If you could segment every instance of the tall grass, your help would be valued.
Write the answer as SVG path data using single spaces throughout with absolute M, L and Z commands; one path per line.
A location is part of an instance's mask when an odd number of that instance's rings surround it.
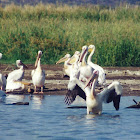
M 39 4 L 35 7 L 27 5 L 23 7 L 12 5 L 7 6 L 4 8 L 0 7 L 0 50 L 3 54 L 2 63 L 15 63 L 16 59 L 20 59 L 27 63 L 34 63 L 37 52 L 39 49 L 44 52 L 42 58 L 42 63 L 47 64 L 54 64 L 59 58 L 63 56 L 67 53 L 73 54 L 77 50 L 81 50 L 82 45 L 88 45 L 93 44 L 97 47 L 93 58 L 93 62 L 103 66 L 140 66 L 140 7 L 127 7 L 121 6 L 114 9 L 109 9 L 98 6 L 79 6 L 57 5 L 47 5 Z

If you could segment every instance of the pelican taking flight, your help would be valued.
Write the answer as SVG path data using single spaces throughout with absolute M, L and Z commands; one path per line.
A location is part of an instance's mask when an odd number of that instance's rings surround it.
M 85 84 L 77 78 L 75 78 L 75 84 L 77 84 L 82 91 L 78 93 L 80 97 L 84 98 L 86 100 L 87 110 L 87 114 L 93 113 L 94 114 L 101 114 L 102 110 L 102 106 L 103 102 L 108 103 L 109 103 L 113 101 L 114 106 L 117 111 L 119 108 L 120 99 L 122 92 L 122 87 L 118 81 L 115 81 L 106 88 L 101 92 L 100 93 L 96 93 L 95 88 L 97 84 L 99 74 L 100 73 L 96 70 L 95 69 L 92 75 Z M 75 99 L 77 93 L 73 93 L 75 92 L 67 94 L 65 100 L 66 104 L 71 104 Z M 89 86 L 92 82 L 92 86 L 91 87 Z M 84 92 L 85 94 L 85 95 L 83 94 Z
M 94 45 L 90 45 L 88 48 L 88 51 L 91 52 L 89 56 L 88 55 L 87 64 L 89 65 L 94 69 L 99 71 L 98 84 L 100 85 L 104 85 L 105 83 L 105 78 L 106 80 L 105 75 L 106 75 L 103 68 L 102 67 L 98 65 L 93 63 L 91 60 L 93 55 L 95 51 L 95 46 Z
M 45 81 L 45 71 L 41 69 L 41 59 L 42 51 L 38 51 L 38 54 L 35 64 L 36 69 L 34 70 L 32 70 L 31 74 L 34 87 L 34 93 L 38 93 L 37 91 L 36 89 L 37 87 L 41 87 L 41 92 L 39 92 L 39 93 L 43 93 L 43 88 Z
M 19 91 L 24 89 L 24 83 L 23 85 L 22 80 L 24 76 L 24 69 L 27 68 L 29 68 L 24 64 L 23 64 L 21 60 L 17 60 L 16 62 L 17 66 L 19 69 L 15 70 L 8 74 L 6 88 L 6 92 Z

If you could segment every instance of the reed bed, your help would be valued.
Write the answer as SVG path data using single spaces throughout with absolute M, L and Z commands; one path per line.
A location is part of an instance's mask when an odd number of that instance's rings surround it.
M 73 54 L 78 49 L 80 52 L 83 45 L 88 45 L 93 44 L 97 47 L 93 58 L 93 62 L 98 64 L 102 66 L 140 66 L 140 7 L 138 6 L 128 7 L 124 6 L 120 6 L 112 9 L 98 6 L 79 6 L 57 5 L 47 5 L 39 4 L 35 6 L 24 5 L 23 7 L 14 5 L 9 5 L 4 8 L 0 7 L 0 50 L 3 56 L 1 63 L 15 63 L 16 59 L 20 59 L 24 62 L 29 64 L 35 62 L 35 58 L 38 50 L 43 50 L 42 63 L 47 64 L 55 64 L 56 61 L 67 53 Z

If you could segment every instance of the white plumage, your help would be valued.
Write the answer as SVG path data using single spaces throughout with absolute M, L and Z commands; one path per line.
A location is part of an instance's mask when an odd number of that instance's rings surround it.
M 79 80 L 84 81 L 82 82 L 86 82 L 86 80 L 90 77 L 93 72 L 94 69 L 89 65 L 86 63 L 86 57 L 88 53 L 88 46 L 83 46 L 82 49 L 81 55 L 79 61 L 80 64 L 79 69 L 80 75 L 79 76 Z
M 99 71 L 98 84 L 100 85 L 104 85 L 105 84 L 106 76 L 104 75 L 106 75 L 103 68 L 102 67 L 98 65 L 93 63 L 91 60 L 93 55 L 95 51 L 95 46 L 94 45 L 90 45 L 88 48 L 88 51 L 91 51 L 90 55 L 89 55 L 87 60 L 87 64 L 93 68 L 94 69 Z
M 84 99 L 86 100 L 87 110 L 87 114 L 93 113 L 94 114 L 101 114 L 102 110 L 102 106 L 103 102 L 108 103 L 109 103 L 113 101 L 114 106 L 116 109 L 117 111 L 119 108 L 120 99 L 122 92 L 122 87 L 118 81 L 115 81 L 106 88 L 101 92 L 100 93 L 96 93 L 95 88 L 97 84 L 99 73 L 97 70 L 95 70 L 92 75 L 85 84 L 76 77 L 74 81 L 77 86 L 78 92 L 71 92 L 69 91 L 66 96 L 65 99 L 66 104 L 71 104 L 75 99 L 77 95 L 78 95 Z M 91 84 L 92 82 L 92 86 L 90 86 Z
M 34 87 L 34 93 L 37 93 L 36 89 L 37 87 L 41 87 L 41 92 L 39 93 L 43 93 L 43 88 L 45 81 L 45 71 L 41 69 L 41 61 L 40 63 L 41 59 L 42 51 L 38 51 L 38 54 L 37 59 L 35 63 L 35 65 L 36 69 L 34 70 L 32 70 L 31 75 L 32 76 L 32 80 Z
M 64 77 L 65 75 L 70 76 L 71 66 L 71 64 L 69 62 L 71 58 L 71 55 L 70 54 L 66 54 L 65 56 L 58 61 L 57 61 L 56 65 L 57 64 L 64 62 L 64 67 L 63 69 L 64 73 Z
M 17 60 L 16 62 L 17 66 L 19 69 L 15 70 L 8 74 L 6 88 L 6 92 L 19 91 L 23 90 L 24 88 L 24 84 L 21 83 L 23 82 L 21 82 L 24 76 L 24 69 L 28 67 L 24 64 L 23 64 L 21 60 Z

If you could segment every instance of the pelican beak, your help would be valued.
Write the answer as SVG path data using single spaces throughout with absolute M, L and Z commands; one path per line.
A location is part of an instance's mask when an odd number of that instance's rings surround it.
M 29 69 L 28 68 L 27 64 L 26 66 L 22 61 L 21 63 L 20 61 L 21 65 L 23 65 L 23 68 Z
M 58 62 L 57 60 L 56 64 L 58 64 L 64 62 L 69 58 L 66 57 L 61 58 Z
M 84 56 L 87 51 L 87 49 L 84 49 L 81 53 L 80 57 L 79 62 L 82 62 Z
M 76 61 L 75 55 L 73 55 L 70 60 L 69 63 L 72 64 Z
M 90 48 L 89 47 L 88 52 L 92 52 L 92 50 L 94 49 Z
M 41 57 L 42 53 L 42 51 L 38 51 L 38 55 L 35 63 L 35 67 L 37 67 L 38 61 Z
M 39 58 L 39 55 L 38 55 L 35 63 L 35 67 L 37 67 L 38 62 Z
M 20 83 L 25 85 L 30 86 L 32 83 L 20 81 L 13 81 L 16 83 Z
M 94 70 L 93 74 L 92 75 L 87 81 L 85 84 L 84 90 L 87 86 L 89 86 L 92 81 L 93 83 L 93 80 L 97 77 L 98 71 Z

